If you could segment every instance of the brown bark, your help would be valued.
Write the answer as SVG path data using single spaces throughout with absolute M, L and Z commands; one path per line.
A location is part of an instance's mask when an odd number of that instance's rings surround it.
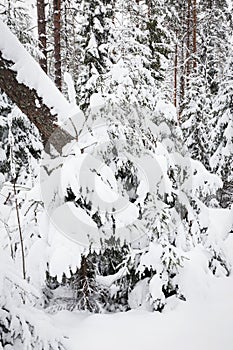
M 196 57 L 197 49 L 197 42 L 196 38 L 197 30 L 197 13 L 196 0 L 193 0 L 193 67 L 195 72 L 197 65 Z
M 181 10 L 181 20 L 179 37 L 180 39 L 180 43 L 179 64 L 179 68 L 180 66 L 179 73 L 179 96 L 178 105 L 179 103 L 178 110 L 179 116 L 180 116 L 182 112 L 183 104 L 185 93 L 186 85 L 185 76 L 186 72 L 185 57 L 185 41 L 186 37 L 185 34 L 187 29 L 186 26 L 186 10 L 187 10 L 186 6 L 186 2 L 185 1 L 182 5 Z
M 189 82 L 190 68 L 190 37 L 191 19 L 191 0 L 188 0 L 187 18 L 187 25 L 186 38 L 187 36 L 186 43 L 186 80 L 187 86 Z
M 69 51 L 68 38 L 68 30 L 67 23 L 68 25 L 67 13 L 68 11 L 67 4 L 65 1 L 64 10 L 64 26 L 65 34 L 64 38 L 65 44 L 65 56 L 66 68 L 69 72 L 69 64 L 70 66 L 68 51 Z
M 8 68 L 14 64 L 14 63 L 3 58 L 0 52 L 0 87 L 8 96 L 20 109 L 38 129 L 41 135 L 44 145 L 52 144 L 57 151 L 61 153 L 62 148 L 66 143 L 71 141 L 72 137 L 67 132 L 62 129 L 57 127 L 56 123 L 57 117 L 51 114 L 50 108 L 44 104 L 42 98 L 38 96 L 35 89 L 31 89 L 25 85 L 18 82 L 16 76 L 16 72 Z
M 37 0 L 37 13 L 38 31 L 38 35 L 40 47 L 40 49 L 44 57 L 39 59 L 39 62 L 43 70 L 47 73 L 47 46 L 46 27 L 45 8 L 45 4 L 44 0 Z
M 54 49 L 55 69 L 55 83 L 59 90 L 61 91 L 62 87 L 61 72 L 61 0 L 53 0 L 53 14 L 54 34 Z

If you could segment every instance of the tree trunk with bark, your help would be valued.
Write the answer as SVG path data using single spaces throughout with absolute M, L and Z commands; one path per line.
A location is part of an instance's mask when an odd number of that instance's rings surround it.
M 20 109 L 38 129 L 41 135 L 44 145 L 52 144 L 57 151 L 61 153 L 62 149 L 65 144 L 73 139 L 66 131 L 60 128 L 56 125 L 57 117 L 51 113 L 51 109 L 44 103 L 41 97 L 39 97 L 35 89 L 31 89 L 23 83 L 19 83 L 17 79 L 17 73 L 9 68 L 14 65 L 14 62 L 4 59 L 0 51 L 0 87 L 8 96 Z
M 47 75 L 47 46 L 46 27 L 45 7 L 45 3 L 44 0 L 37 0 L 37 12 L 38 32 L 38 37 L 39 41 L 40 49 L 44 57 L 39 59 L 39 62 L 42 68 L 45 72 Z
M 187 21 L 186 38 L 186 83 L 187 87 L 189 83 L 190 67 L 190 52 L 191 52 L 190 48 L 190 44 L 191 44 L 190 40 L 191 18 L 191 0 L 188 0 L 187 17 Z
M 197 53 L 197 42 L 196 38 L 197 30 L 197 11 L 196 0 L 193 0 L 193 67 L 195 72 L 197 65 L 196 55 Z
M 186 31 L 185 24 L 185 18 L 186 8 L 185 4 L 183 4 L 181 10 L 181 30 L 180 28 L 181 45 L 179 59 L 179 67 L 180 65 L 179 74 L 179 115 L 181 114 L 182 110 L 182 105 L 184 100 L 185 92 L 185 82 L 186 84 L 185 77 L 185 29 Z
M 53 15 L 54 35 L 54 49 L 55 69 L 55 84 L 61 92 L 62 88 L 61 69 L 61 0 L 54 0 L 53 3 Z

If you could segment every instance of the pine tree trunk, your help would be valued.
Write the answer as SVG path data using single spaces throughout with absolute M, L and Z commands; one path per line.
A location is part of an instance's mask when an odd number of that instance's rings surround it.
M 43 70 L 47 73 L 47 46 L 46 27 L 45 8 L 45 4 L 44 0 L 37 0 L 37 14 L 38 30 L 38 34 L 40 49 L 44 57 L 39 59 L 39 62 Z
M 61 0 L 54 0 L 53 3 L 53 13 L 54 33 L 54 49 L 55 69 L 55 83 L 58 88 L 61 92 L 62 88 L 61 71 Z
M 179 95 L 179 115 L 182 111 L 181 108 L 184 100 L 185 90 L 185 58 L 184 60 L 185 52 L 185 46 L 184 39 L 185 41 L 184 34 L 186 29 L 185 26 L 185 16 L 186 8 L 185 3 L 182 8 L 182 12 L 181 29 L 181 42 L 180 62 L 180 67 L 179 78 L 180 76 L 179 83 L 180 88 Z
M 70 65 L 69 57 L 68 50 L 69 52 L 68 35 L 68 25 L 67 27 L 68 21 L 68 17 L 67 13 L 68 13 L 67 3 L 65 1 L 64 8 L 64 28 L 65 34 L 64 38 L 65 44 L 65 66 L 67 71 L 71 70 L 70 69 L 69 65 Z
M 197 51 L 197 42 L 196 38 L 197 30 L 197 13 L 196 0 L 193 0 L 193 67 L 195 72 L 197 65 L 196 57 Z
M 187 18 L 187 22 L 186 41 L 186 84 L 188 87 L 189 82 L 190 68 L 190 37 L 191 19 L 191 0 L 188 0 Z

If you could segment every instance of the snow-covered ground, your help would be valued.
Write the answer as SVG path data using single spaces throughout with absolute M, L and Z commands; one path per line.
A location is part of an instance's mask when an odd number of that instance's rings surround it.
M 75 312 L 63 311 L 51 316 L 52 322 L 57 329 L 68 337 L 66 344 L 68 350 L 157 350 L 233 350 L 233 276 L 217 278 L 210 274 L 203 279 L 199 271 L 192 266 L 193 274 L 189 292 L 189 300 L 185 302 L 170 298 L 168 305 L 163 313 L 155 312 L 154 313 L 141 309 L 133 310 L 126 312 L 111 314 L 93 314 L 82 312 Z M 229 232 L 232 226 L 232 210 L 216 209 L 209 209 L 210 228 L 213 236 L 223 236 L 225 232 Z M 230 241 L 228 245 L 232 247 L 233 236 L 231 232 L 225 239 Z
M 209 289 L 209 293 L 203 299 L 192 303 L 182 302 L 175 306 L 175 309 L 166 311 L 161 314 L 157 312 L 153 313 L 142 310 L 133 310 L 125 313 L 107 314 L 98 314 L 94 315 L 77 312 L 62 311 L 52 317 L 54 325 L 69 337 L 67 341 L 67 346 L 68 350 L 139 350 L 153 350 L 157 349 L 166 350 L 232 350 L 233 346 L 233 334 L 232 330 L 233 320 L 233 277 L 217 279 Z

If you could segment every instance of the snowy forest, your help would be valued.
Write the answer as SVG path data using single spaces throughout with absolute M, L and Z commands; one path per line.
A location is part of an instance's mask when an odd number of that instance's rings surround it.
M 233 350 L 233 56 L 233 0 L 0 0 L 0 350 L 156 350 Z

